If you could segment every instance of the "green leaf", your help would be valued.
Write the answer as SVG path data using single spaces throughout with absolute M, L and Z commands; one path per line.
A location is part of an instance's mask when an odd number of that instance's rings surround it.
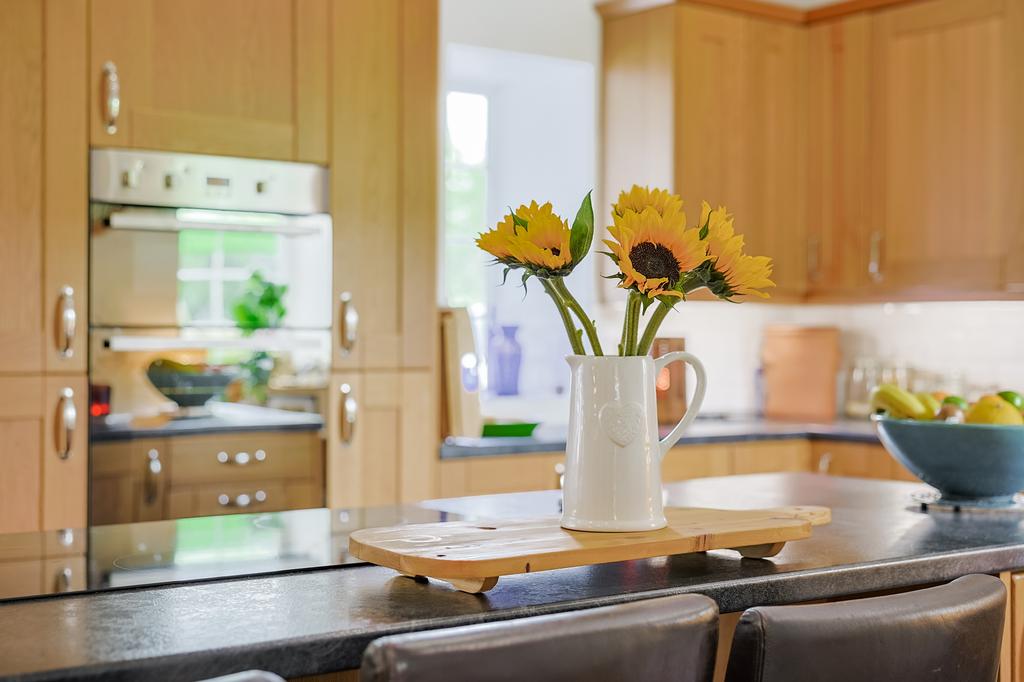
M 513 220 L 514 226 L 520 227 L 524 229 L 528 229 L 528 221 L 520 217 L 514 212 L 509 205 L 509 212 Z
M 592 190 L 585 195 L 572 225 L 570 236 L 570 248 L 573 265 L 577 264 L 585 258 L 591 247 L 594 229 L 594 217 L 591 199 Z
M 710 211 L 708 216 L 703 226 L 701 226 L 699 234 L 699 239 L 702 240 L 706 239 L 709 233 Z

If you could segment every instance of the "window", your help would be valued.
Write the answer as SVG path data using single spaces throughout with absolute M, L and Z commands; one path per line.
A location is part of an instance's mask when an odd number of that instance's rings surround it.
M 487 223 L 487 167 L 488 101 L 485 95 L 454 91 L 448 93 L 446 99 L 446 120 L 444 176 L 444 260 L 449 266 L 444 269 L 444 282 L 447 305 L 453 307 L 480 307 L 487 299 L 486 288 L 490 281 L 485 272 L 486 261 L 475 245 L 475 238 Z
M 196 230 L 184 230 L 179 233 L 178 306 L 178 319 L 182 325 L 205 326 L 234 326 L 232 307 L 245 288 L 246 282 L 253 272 L 259 271 L 266 278 L 275 282 L 287 281 L 286 266 L 279 254 L 283 251 L 279 246 L 280 235 L 268 233 Z

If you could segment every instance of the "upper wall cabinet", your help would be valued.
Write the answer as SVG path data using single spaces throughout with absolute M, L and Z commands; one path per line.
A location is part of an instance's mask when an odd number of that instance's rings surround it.
M 813 25 L 808 33 L 807 97 L 808 101 L 807 134 L 807 191 L 806 195 L 808 240 L 807 278 L 809 295 L 836 298 L 859 296 L 880 286 L 880 264 L 881 232 L 871 223 L 869 186 L 870 54 L 870 17 L 866 14 L 857 14 L 839 20 Z
M 3 136 L 0 158 L 0 373 L 76 373 L 85 372 L 85 299 L 87 187 L 86 83 L 79 68 L 86 56 L 85 1 L 11 0 L 0 4 L 0 54 L 4 95 L 0 99 L 0 130 Z
M 807 254 L 804 201 L 804 79 L 806 36 L 800 26 L 694 4 L 675 4 L 636 14 L 606 18 L 604 39 L 605 99 L 605 190 L 611 200 L 617 191 L 635 182 L 668 186 L 682 194 L 691 224 L 697 221 L 702 200 L 725 205 L 735 214 L 737 230 L 744 234 L 750 252 L 771 256 L 775 261 L 776 298 L 793 300 L 801 297 L 805 291 Z
M 136 148 L 326 163 L 327 156 L 327 125 L 328 9 L 326 0 L 93 0 L 91 4 L 90 137 L 93 146 Z
M 1020 123 L 1022 119 L 1021 38 L 1024 33 L 1024 4 L 1016 0 L 930 0 L 875 13 L 872 20 L 872 192 L 875 197 L 873 223 L 880 267 L 877 275 L 887 289 L 916 291 L 926 296 L 1012 290 L 1024 274 L 1012 272 L 1010 254 L 1019 254 L 1024 246 L 1020 241 L 1022 164 Z

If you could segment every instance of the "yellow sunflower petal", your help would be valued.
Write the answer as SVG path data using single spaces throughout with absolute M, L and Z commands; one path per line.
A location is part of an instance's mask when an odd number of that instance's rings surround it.
M 618 200 L 613 206 L 613 216 L 620 216 L 630 211 L 641 214 L 645 208 L 652 208 L 660 215 L 665 216 L 682 212 L 683 201 L 680 197 L 664 189 L 656 188 L 652 190 L 645 186 L 633 185 L 629 191 L 621 191 Z

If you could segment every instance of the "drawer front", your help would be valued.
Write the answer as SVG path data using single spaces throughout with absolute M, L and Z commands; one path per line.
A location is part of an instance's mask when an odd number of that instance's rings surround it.
M 196 516 L 267 512 L 323 506 L 323 486 L 311 481 L 298 481 L 291 483 L 276 481 L 252 481 L 254 482 L 174 487 L 168 492 L 168 517 L 173 518 Z
M 322 465 L 322 445 L 316 432 L 283 433 L 279 432 L 256 432 L 257 433 L 194 436 L 172 439 L 170 443 L 171 458 L 170 485 L 212 483 L 229 483 L 289 479 L 308 479 L 321 477 L 318 470 Z

